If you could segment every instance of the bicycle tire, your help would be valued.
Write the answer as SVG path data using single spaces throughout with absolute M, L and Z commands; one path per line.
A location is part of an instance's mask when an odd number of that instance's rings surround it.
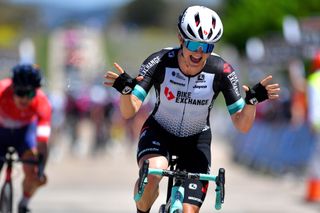
M 1 190 L 0 201 L 0 212 L 3 213 L 12 213 L 13 207 L 13 191 L 12 184 L 8 182 L 5 182 Z

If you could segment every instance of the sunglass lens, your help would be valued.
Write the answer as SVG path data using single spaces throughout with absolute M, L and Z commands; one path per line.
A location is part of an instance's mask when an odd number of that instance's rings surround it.
M 15 89 L 14 91 L 15 95 L 19 96 L 20 97 L 26 97 L 26 96 L 31 99 L 32 98 L 35 96 L 35 90 L 27 90 L 19 89 Z
M 185 40 L 184 45 L 185 43 L 185 45 L 190 51 L 195 52 L 199 50 L 200 47 L 204 53 L 210 53 L 212 52 L 214 48 L 214 44 L 209 44 L 201 42 L 192 41 L 188 40 Z

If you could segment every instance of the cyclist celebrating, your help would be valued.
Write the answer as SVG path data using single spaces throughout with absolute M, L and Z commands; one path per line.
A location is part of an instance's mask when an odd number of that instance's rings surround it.
M 219 56 L 213 53 L 214 45 L 221 37 L 223 32 L 223 25 L 217 13 L 210 9 L 202 6 L 191 6 L 184 10 L 179 18 L 178 27 L 179 32 L 178 37 L 180 46 L 176 48 L 167 48 L 153 54 L 146 59 L 141 66 L 139 75 L 133 80 L 118 64 L 114 64 L 118 74 L 109 70 L 105 76 L 106 80 L 105 85 L 112 86 L 121 93 L 120 109 L 124 118 L 130 118 L 136 114 L 152 86 L 154 86 L 157 97 L 155 107 L 142 128 L 138 147 L 137 158 L 140 168 L 144 160 L 148 159 L 150 163 L 150 168 L 167 169 L 170 155 L 178 156 L 177 168 L 196 173 L 209 173 L 211 162 L 211 153 L 210 149 L 211 139 L 211 131 L 209 121 L 210 112 L 219 93 L 222 92 L 234 126 L 241 132 L 248 132 L 253 124 L 255 118 L 256 104 L 268 99 L 275 99 L 279 97 L 280 88 L 278 84 L 268 84 L 273 76 L 267 76 L 252 88 L 244 85 L 243 88 L 246 93 L 245 99 L 241 97 L 237 75 L 232 66 Z M 183 212 L 198 212 L 205 198 L 208 183 L 204 181 L 188 181 L 185 185 L 185 194 L 183 204 Z M 141 199 L 136 204 L 138 212 L 149 212 L 158 195 L 160 177 L 149 175 L 146 187 Z M 137 192 L 137 183 L 134 191 Z
M 41 76 L 39 68 L 35 65 L 23 64 L 19 64 L 12 69 L 12 78 L 4 79 L 0 81 L 0 135 L 1 141 L 0 152 L 0 156 L 4 157 L 8 147 L 11 146 L 15 147 L 19 156 L 23 159 L 37 159 L 38 154 L 42 154 L 46 160 L 48 152 L 47 144 L 50 132 L 51 107 L 47 98 L 43 91 L 40 90 L 41 82 Z M 29 212 L 28 205 L 30 199 L 38 187 L 46 183 L 46 177 L 40 179 L 37 174 L 37 170 L 36 166 L 24 164 L 23 169 L 25 176 L 23 182 L 23 195 L 18 207 L 18 212 L 20 213 Z

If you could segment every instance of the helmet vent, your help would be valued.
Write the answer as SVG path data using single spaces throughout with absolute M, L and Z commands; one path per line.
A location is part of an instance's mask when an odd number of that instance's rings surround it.
M 201 39 L 205 39 L 203 37 L 202 28 L 201 26 L 198 31 L 198 33 Z
M 208 34 L 207 38 L 210 39 L 213 33 L 212 29 L 210 29 L 210 33 Z
M 216 22 L 215 18 L 212 17 L 212 24 L 214 30 L 216 26 Z
M 214 39 L 218 38 L 219 36 L 220 38 L 221 33 L 221 29 L 217 35 L 216 35 Z
M 188 23 L 187 30 L 194 38 L 196 37 L 195 34 L 191 28 L 189 24 Z
M 198 27 L 200 23 L 200 19 L 199 14 L 198 12 L 195 16 L 195 19 L 196 27 Z

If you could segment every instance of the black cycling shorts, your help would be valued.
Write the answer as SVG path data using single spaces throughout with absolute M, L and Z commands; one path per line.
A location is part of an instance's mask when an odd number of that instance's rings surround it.
M 158 154 L 164 156 L 169 160 L 170 156 L 174 155 L 178 157 L 177 164 L 177 168 L 195 173 L 209 173 L 211 164 L 211 151 L 210 146 L 212 137 L 210 128 L 198 134 L 186 137 L 178 137 L 169 133 L 165 130 L 150 116 L 144 124 L 140 134 L 140 138 L 138 146 L 137 157 L 137 162 L 144 156 L 148 154 Z M 203 181 L 189 180 L 185 182 L 185 190 L 184 203 L 189 203 L 200 207 L 205 199 L 208 185 L 208 181 Z

